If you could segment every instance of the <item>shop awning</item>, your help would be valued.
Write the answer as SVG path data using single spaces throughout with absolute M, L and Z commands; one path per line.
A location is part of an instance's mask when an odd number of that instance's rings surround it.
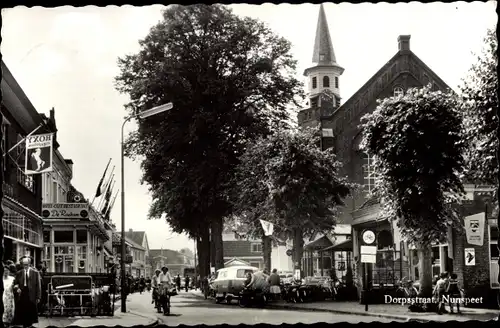
M 342 242 L 335 245 L 330 246 L 323 249 L 320 251 L 352 251 L 353 249 L 353 243 L 352 239 L 348 239 L 348 240 Z

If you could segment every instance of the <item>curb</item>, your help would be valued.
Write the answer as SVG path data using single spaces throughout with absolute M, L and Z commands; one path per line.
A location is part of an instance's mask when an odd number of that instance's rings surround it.
M 147 316 L 141 314 L 134 311 L 129 311 L 129 313 L 130 313 L 137 316 L 149 319 L 150 321 L 150 323 L 142 325 L 142 326 L 149 327 L 155 326 L 159 323 L 159 319 L 157 317 Z
M 298 310 L 308 312 L 324 312 L 344 314 L 351 314 L 365 316 L 379 317 L 392 319 L 399 320 L 408 321 L 412 319 L 411 317 L 407 316 L 396 315 L 364 312 L 347 311 L 331 309 L 324 309 L 308 308 L 296 307 L 292 305 L 283 305 L 267 304 L 265 308 L 271 309 L 294 310 Z M 193 295 L 204 299 L 204 295 L 194 294 L 196 293 L 190 293 Z

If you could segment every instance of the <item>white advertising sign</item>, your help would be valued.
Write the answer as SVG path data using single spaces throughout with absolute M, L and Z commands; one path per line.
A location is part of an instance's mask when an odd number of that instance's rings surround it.
M 484 242 L 485 217 L 485 212 L 479 213 L 474 215 L 468 216 L 464 218 L 464 221 L 466 233 L 467 243 L 473 245 L 482 246 Z
M 376 255 L 368 254 L 361 254 L 361 262 L 364 263 L 376 263 Z
M 466 266 L 475 266 L 475 249 L 473 248 L 465 248 L 464 252 L 465 258 L 465 262 Z
M 30 136 L 26 138 L 25 159 L 25 174 L 30 175 L 35 174 L 39 174 L 47 172 L 51 172 L 53 169 L 52 165 L 53 147 L 53 133 L 48 133 L 50 134 L 34 135 Z
M 299 269 L 295 269 L 294 276 L 295 280 L 300 280 L 301 278 L 301 270 Z
M 363 254 L 372 255 L 376 255 L 377 251 L 377 246 L 367 246 L 363 245 L 362 244 L 360 253 Z
M 87 218 L 89 215 L 89 205 L 85 203 L 46 203 L 42 205 L 42 217 L 46 219 L 55 219 L 78 218 Z

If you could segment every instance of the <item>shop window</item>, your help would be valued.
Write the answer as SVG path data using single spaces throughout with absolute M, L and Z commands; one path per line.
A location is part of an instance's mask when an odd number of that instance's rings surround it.
M 54 267 L 56 273 L 69 273 L 74 272 L 74 251 L 73 246 L 55 246 L 54 249 L 54 255 L 55 263 Z
M 78 272 L 81 273 L 85 272 L 86 271 L 87 255 L 87 247 L 85 246 L 77 246 L 78 264 Z
M 86 244 L 88 243 L 87 236 L 87 230 L 77 230 L 76 233 L 76 243 L 81 244 Z
M 74 243 L 74 234 L 72 230 L 68 231 L 56 231 L 58 230 L 54 231 L 54 243 Z
M 491 288 L 500 289 L 500 284 L 498 283 L 499 269 L 498 261 L 499 257 L 498 243 L 499 233 L 497 227 L 490 226 L 489 229 L 490 256 L 490 284 Z
M 50 243 L 50 236 L 51 232 L 49 231 L 43 231 L 43 242 L 46 243 Z

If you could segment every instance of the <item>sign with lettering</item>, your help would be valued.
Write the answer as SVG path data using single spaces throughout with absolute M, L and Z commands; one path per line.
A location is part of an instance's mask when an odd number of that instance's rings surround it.
M 468 216 L 464 218 L 467 242 L 468 244 L 473 245 L 482 246 L 484 242 L 485 217 L 485 216 L 485 212 L 479 213 L 474 215 Z
M 35 174 L 39 174 L 53 171 L 52 161 L 53 151 L 53 133 L 48 133 L 50 134 L 34 135 L 30 136 L 26 138 L 25 165 L 25 174 L 28 175 Z
M 87 218 L 89 215 L 89 208 L 88 204 L 82 203 L 46 203 L 42 205 L 42 217 L 46 219 L 50 219 L 81 218 Z

